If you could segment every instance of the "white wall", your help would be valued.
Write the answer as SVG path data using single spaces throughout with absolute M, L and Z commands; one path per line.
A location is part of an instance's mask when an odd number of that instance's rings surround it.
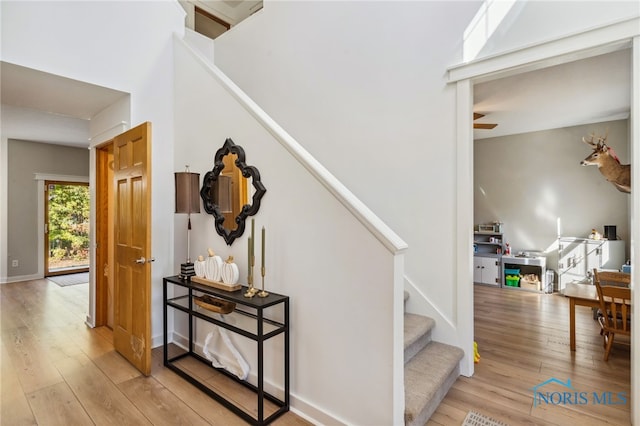
M 423 293 L 425 301 L 410 300 L 408 309 L 436 317 L 435 339 L 469 348 L 468 342 L 460 342 L 458 326 L 472 328 L 460 315 L 471 307 L 457 305 L 459 293 L 470 289 L 456 289 L 453 283 L 458 267 L 455 257 L 456 219 L 457 211 L 455 166 L 456 156 L 455 88 L 446 84 L 446 68 L 462 62 L 465 30 L 483 4 L 479 2 L 298 2 L 265 1 L 264 10 L 244 21 L 242 26 L 216 39 L 216 64 L 344 183 L 409 244 L 405 276 L 413 294 Z M 527 2 L 516 7 L 481 52 L 486 56 L 589 28 L 637 14 L 637 5 L 632 2 Z
M 27 67 L 119 90 L 131 94 L 130 113 L 127 126 L 131 127 L 146 121 L 152 122 L 152 253 L 157 260 L 152 269 L 152 335 L 156 344 L 161 343 L 162 323 L 162 277 L 173 273 L 173 197 L 167 194 L 167 188 L 173 188 L 173 105 L 171 101 L 173 94 L 172 33 L 183 31 L 184 11 L 174 2 L 63 2 L 1 2 L 2 60 Z M 97 132 L 108 130 L 109 125 L 102 123 L 100 129 L 90 129 Z M 117 118 L 112 125 L 118 125 L 122 115 L 116 114 Z M 92 140 L 93 147 L 102 140 Z
M 202 177 L 212 168 L 215 153 L 229 137 L 246 151 L 246 163 L 257 167 L 267 191 L 255 219 L 257 231 L 266 227 L 266 289 L 291 296 L 291 381 L 292 407 L 322 423 L 373 424 L 394 424 L 399 419 L 394 417 L 394 363 L 398 363 L 394 340 L 394 311 L 396 302 L 401 305 L 401 289 L 394 288 L 396 258 L 319 182 L 213 78 L 209 72 L 178 45 L 176 49 L 176 140 L 182 141 L 174 156 L 174 170 L 183 170 L 185 163 Z M 192 258 L 205 254 L 209 246 L 224 258 L 231 254 L 239 265 L 241 282 L 247 282 L 247 232 L 230 246 L 214 231 L 213 216 L 202 214 L 192 216 L 191 251 Z M 185 261 L 186 218 L 176 214 L 176 265 Z M 243 354 L 255 368 L 255 348 L 240 339 L 235 339 Z M 267 379 L 273 386 L 282 387 L 282 379 L 276 373 Z M 265 354 L 270 363 L 276 366 L 280 355 L 276 351 Z M 176 317 L 177 333 L 182 329 L 180 319 Z M 256 263 L 261 266 L 258 253 Z
M 88 122 L 84 120 L 62 116 L 55 114 L 2 104 L 0 114 L 0 200 L 0 244 L 0 283 L 42 277 L 42 271 L 45 263 L 40 264 L 40 271 L 36 267 L 27 274 L 22 274 L 10 267 L 9 257 L 12 256 L 8 237 L 9 231 L 8 196 L 9 188 L 8 169 L 9 171 L 8 142 L 9 138 L 19 140 L 28 140 L 35 141 L 50 140 L 50 128 L 64 129 L 64 132 L 60 132 L 58 139 L 52 141 L 62 145 L 75 146 L 68 141 L 76 140 L 80 137 L 86 138 L 88 134 Z M 32 253 L 28 256 L 36 262 L 37 257 Z M 28 135 L 30 139 L 25 139 Z
M 453 238 L 455 219 L 455 124 L 454 119 L 455 89 L 446 85 L 444 69 L 461 59 L 462 32 L 480 4 L 469 3 L 414 2 L 267 2 L 261 12 L 245 20 L 242 25 L 216 39 L 216 63 L 244 90 L 407 242 L 410 248 L 406 255 L 406 277 L 420 287 L 440 310 L 415 307 L 438 319 L 435 339 L 457 344 L 455 297 L 452 278 L 455 274 Z
M 561 232 L 563 236 L 576 237 L 587 237 L 593 228 L 604 234 L 604 225 L 616 225 L 619 237 L 625 241 L 628 257 L 630 238 L 630 195 L 619 191 L 602 176 L 595 166 L 583 167 L 579 162 L 592 152 L 590 147 L 580 141 L 583 136 L 608 134 L 608 144 L 614 149 L 623 164 L 630 164 L 628 120 L 617 121 L 479 140 L 474 142 L 474 178 L 475 192 L 474 215 L 476 224 L 492 222 L 498 220 L 504 222 L 505 241 L 510 243 L 514 253 L 521 251 L 534 251 L 547 252 L 547 268 L 557 269 L 557 219 L 561 218 Z

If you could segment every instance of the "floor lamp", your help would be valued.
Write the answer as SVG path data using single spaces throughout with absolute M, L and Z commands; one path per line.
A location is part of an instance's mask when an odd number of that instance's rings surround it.
M 200 213 L 199 180 L 200 174 L 189 172 L 189 167 L 187 164 L 185 172 L 175 172 L 175 213 L 188 215 L 187 240 L 187 258 L 185 263 L 181 264 L 181 268 L 180 277 L 184 279 L 195 275 L 194 266 L 190 257 L 190 240 L 191 222 L 190 217 L 191 213 Z

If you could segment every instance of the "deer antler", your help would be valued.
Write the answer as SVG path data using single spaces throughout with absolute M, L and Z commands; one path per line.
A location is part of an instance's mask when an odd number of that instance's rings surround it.
M 606 145 L 607 134 L 603 137 L 597 137 L 597 142 L 594 143 L 594 139 L 595 135 L 591 134 L 590 140 L 588 140 L 584 137 L 583 136 L 582 141 L 586 144 L 590 145 L 592 147 L 602 149 L 602 147 Z

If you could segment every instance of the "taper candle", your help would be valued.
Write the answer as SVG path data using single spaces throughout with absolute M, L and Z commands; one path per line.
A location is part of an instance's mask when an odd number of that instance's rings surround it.
M 250 277 L 251 273 L 251 237 L 248 237 L 248 277 Z
M 254 266 L 255 262 L 255 233 L 254 235 L 255 229 L 255 219 L 252 219 L 251 230 L 251 237 L 252 241 L 251 252 L 251 257 L 252 263 Z
M 262 263 L 261 265 L 264 269 L 265 265 L 265 228 L 263 225 L 262 230 Z

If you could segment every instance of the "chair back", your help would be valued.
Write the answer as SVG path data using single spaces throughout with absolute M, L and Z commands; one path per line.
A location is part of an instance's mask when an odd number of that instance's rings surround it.
M 599 271 L 596 269 L 594 269 L 594 275 L 595 281 L 599 282 L 601 286 L 608 286 L 629 287 L 631 282 L 631 275 L 627 273 L 620 272 L 614 271 Z
M 608 272 L 594 270 L 594 283 L 597 289 L 599 299 L 601 315 L 600 320 L 603 330 L 619 334 L 630 335 L 631 294 L 630 287 L 621 287 L 620 285 L 624 283 L 625 278 L 609 274 L 614 274 L 629 275 L 625 274 Z M 610 282 L 612 278 L 618 278 L 618 281 L 614 281 L 618 286 L 608 285 L 602 285 L 606 282 Z M 605 282 L 605 277 L 608 278 Z

